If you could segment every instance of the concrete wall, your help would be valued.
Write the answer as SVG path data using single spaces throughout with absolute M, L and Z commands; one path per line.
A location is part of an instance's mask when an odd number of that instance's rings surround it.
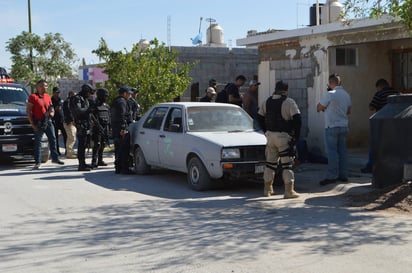
M 234 48 L 198 47 L 173 47 L 178 53 L 179 62 L 198 62 L 196 66 L 191 70 L 189 75 L 192 77 L 192 83 L 199 83 L 199 92 L 198 97 L 202 97 L 208 85 L 209 79 L 213 78 L 219 83 L 219 89 L 223 88 L 226 83 L 234 81 L 237 75 L 243 74 L 249 81 L 258 75 L 258 64 L 259 62 L 257 49 L 243 48 Z M 190 85 L 184 95 L 183 101 L 190 97 Z
M 358 59 L 358 65 L 354 66 L 337 66 L 335 62 L 335 57 L 336 47 L 329 47 L 329 53 L 330 59 L 329 63 L 331 72 L 335 72 L 341 75 L 344 88 L 351 94 L 352 100 L 352 112 L 350 116 L 350 133 L 348 139 L 348 146 L 355 147 L 368 147 L 369 143 L 369 117 L 374 113 L 368 110 L 369 103 L 376 91 L 375 84 L 378 79 L 382 78 L 386 79 L 390 84 L 393 81 L 392 76 L 393 71 L 392 56 L 393 50 L 399 50 L 412 48 L 412 40 L 402 40 L 384 41 L 341 46 L 338 48 L 343 48 L 348 47 L 357 49 Z
M 375 92 L 375 83 L 377 79 L 384 78 L 392 83 L 392 56 L 393 50 L 403 50 L 412 48 L 412 39 L 399 39 L 403 34 L 398 31 L 379 30 L 345 34 L 315 35 L 303 37 L 292 38 L 285 40 L 274 41 L 259 45 L 259 77 L 263 83 L 261 87 L 272 88 L 275 81 L 284 80 L 289 82 L 289 95 L 297 101 L 303 115 L 303 137 L 307 138 L 309 147 L 319 149 L 324 152 L 325 150 L 323 138 L 324 124 L 324 114 L 316 112 L 316 105 L 326 92 L 328 77 L 331 73 L 337 73 L 341 75 L 343 81 L 343 85 L 352 97 L 352 112 L 350 116 L 350 132 L 348 138 L 348 147 L 365 148 L 369 147 L 369 118 L 373 113 L 369 111 L 368 105 Z M 348 47 L 357 49 L 357 64 L 352 66 L 337 66 L 335 53 L 337 48 Z M 265 95 L 269 95 L 270 92 L 265 91 Z
M 84 84 L 93 84 L 92 81 L 88 81 L 75 79 L 60 79 L 58 80 L 58 84 L 60 91 L 61 91 L 60 96 L 62 99 L 66 99 L 70 91 L 75 91 L 73 92 L 77 93 L 81 90 L 81 86 Z
M 301 40 L 292 40 L 280 43 L 275 43 L 264 45 L 259 47 L 259 56 L 260 60 L 259 73 L 259 78 L 262 84 L 259 90 L 259 103 L 261 103 L 269 96 L 273 93 L 276 81 L 285 80 L 289 85 L 289 96 L 295 100 L 301 110 L 302 118 L 302 129 L 301 136 L 307 140 L 309 147 L 317 150 L 324 151 L 323 133 L 324 123 L 324 118 L 322 113 L 317 113 L 316 106 L 322 96 L 326 90 L 327 76 L 329 73 L 328 66 L 327 41 L 314 36 L 313 38 Z

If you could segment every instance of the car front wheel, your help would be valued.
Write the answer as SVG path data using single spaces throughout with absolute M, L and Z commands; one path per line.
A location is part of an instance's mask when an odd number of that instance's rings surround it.
M 150 165 L 148 165 L 145 159 L 143 152 L 140 147 L 136 147 L 134 151 L 134 169 L 137 174 L 145 174 L 149 173 L 150 169 Z
M 198 157 L 194 157 L 189 160 L 189 162 L 187 168 L 188 170 L 187 177 L 189 185 L 195 190 L 200 191 L 209 189 L 211 186 L 211 180 L 210 176 L 208 172 L 201 161 Z

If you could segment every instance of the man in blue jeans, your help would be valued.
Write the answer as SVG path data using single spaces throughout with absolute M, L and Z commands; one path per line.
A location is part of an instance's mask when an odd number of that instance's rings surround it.
M 54 109 L 52 106 L 51 96 L 47 93 L 48 83 L 44 80 L 39 80 L 36 84 L 36 92 L 29 96 L 26 108 L 27 112 L 27 116 L 35 134 L 34 151 L 35 165 L 33 169 L 35 170 L 39 169 L 41 162 L 41 140 L 44 133 L 48 138 L 52 161 L 52 162 L 56 164 L 62 165 L 65 163 L 63 161 L 59 160 L 56 143 L 56 139 L 54 127 L 52 121 L 54 114 Z
M 317 112 L 325 112 L 325 139 L 328 158 L 328 168 L 325 180 L 320 181 L 320 185 L 326 185 L 334 183 L 338 181 L 347 182 L 348 180 L 348 159 L 346 147 L 346 139 L 349 131 L 348 126 L 348 115 L 350 114 L 351 104 L 351 98 L 350 96 L 341 85 L 341 79 L 336 73 L 329 76 L 328 91 L 320 101 L 317 106 Z

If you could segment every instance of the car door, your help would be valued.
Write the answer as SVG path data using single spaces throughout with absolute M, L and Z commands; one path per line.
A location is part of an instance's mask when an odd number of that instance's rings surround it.
M 159 158 L 159 149 L 158 145 L 161 132 L 162 125 L 167 112 L 168 108 L 167 106 L 158 106 L 160 107 L 155 107 L 143 122 L 144 122 L 139 132 L 139 144 L 143 151 L 146 160 L 149 165 L 161 166 Z
M 163 127 L 163 131 L 160 136 L 159 141 L 159 157 L 161 165 L 166 167 L 170 169 L 179 170 L 186 170 L 185 162 L 185 158 L 187 146 L 184 139 L 185 134 L 184 133 L 183 114 L 183 109 L 180 107 L 171 107 L 166 117 Z

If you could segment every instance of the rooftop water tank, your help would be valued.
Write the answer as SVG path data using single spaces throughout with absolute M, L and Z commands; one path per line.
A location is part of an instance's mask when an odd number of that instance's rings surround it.
M 209 28 L 207 30 L 207 45 L 211 46 L 215 46 L 220 47 L 226 46 L 224 43 L 224 32 L 220 25 L 216 24 L 211 24 Z
M 326 24 L 336 22 L 341 20 L 341 14 L 343 10 L 343 5 L 338 1 L 340 0 L 328 0 L 327 2 L 322 8 L 321 15 L 322 13 L 321 20 L 322 24 Z
M 316 26 L 316 4 L 313 4 L 310 8 L 310 22 L 309 26 Z M 322 23 L 322 10 L 324 5 L 323 3 L 319 3 L 319 21 L 321 25 Z
M 372 184 L 376 187 L 380 188 L 401 183 L 404 179 L 404 170 L 412 165 L 412 143 L 411 139 L 412 131 L 412 94 L 403 94 L 388 97 L 388 103 L 370 118 L 370 122 L 372 151 L 375 162 L 373 168 L 373 173 Z
M 139 51 L 141 51 L 149 47 L 150 46 L 150 42 L 148 40 L 144 39 L 140 39 L 139 43 L 138 44 Z

